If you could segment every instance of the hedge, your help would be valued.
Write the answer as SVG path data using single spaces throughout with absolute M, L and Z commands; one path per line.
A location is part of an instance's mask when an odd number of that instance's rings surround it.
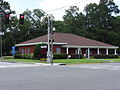
M 83 59 L 84 58 L 83 55 L 73 54 L 72 56 L 71 54 L 71 59 Z
M 112 58 L 110 59 L 115 58 L 119 58 L 119 56 L 117 55 L 94 55 L 94 58 L 97 59 L 107 59 Z
M 23 54 L 25 55 L 17 54 L 13 57 L 16 59 L 33 59 L 33 55 L 31 54 L 32 55 Z
M 53 59 L 67 59 L 68 57 L 68 54 L 53 54 Z M 80 59 L 78 58 L 82 59 L 83 57 L 83 55 L 78 56 L 80 55 L 76 54 L 73 54 L 75 55 L 69 55 L 72 56 L 68 58 L 70 59 Z
M 22 55 L 20 54 L 15 54 L 14 58 L 17 59 L 22 59 Z
M 4 59 L 14 59 L 14 56 L 4 56 Z
M 53 55 L 53 59 L 67 59 L 68 55 L 66 54 L 58 54 L 54 53 Z

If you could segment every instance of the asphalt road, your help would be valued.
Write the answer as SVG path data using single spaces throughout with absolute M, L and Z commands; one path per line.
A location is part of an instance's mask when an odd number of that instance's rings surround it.
M 23 67 L 14 67 L 0 68 L 0 90 L 120 90 L 120 63 L 114 63 L 112 64 L 91 64 L 83 65 L 85 64 L 80 65 L 64 66 L 34 66 L 24 67 L 24 64 Z

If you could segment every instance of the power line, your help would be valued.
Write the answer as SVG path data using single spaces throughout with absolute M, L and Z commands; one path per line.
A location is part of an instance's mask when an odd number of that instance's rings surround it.
M 76 4 L 82 3 L 88 0 L 84 0 L 76 3 L 74 3 L 70 5 L 68 5 L 58 8 L 48 11 L 47 12 L 47 13 L 56 11 L 61 9 L 65 9 L 64 8 L 72 6 Z

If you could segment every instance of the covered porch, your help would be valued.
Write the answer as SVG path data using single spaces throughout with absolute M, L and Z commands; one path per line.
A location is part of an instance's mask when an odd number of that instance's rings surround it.
M 89 60 L 90 56 L 95 55 L 104 55 L 102 54 L 106 55 L 113 54 L 113 55 L 117 55 L 117 50 L 119 47 L 114 46 L 110 47 L 106 46 L 63 46 L 66 50 L 67 51 L 64 53 L 68 54 L 81 54 L 85 56 L 86 56 Z

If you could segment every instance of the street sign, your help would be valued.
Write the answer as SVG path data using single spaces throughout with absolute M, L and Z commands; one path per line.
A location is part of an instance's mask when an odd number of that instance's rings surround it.
M 15 48 L 15 46 L 12 46 L 13 51 Z
M 15 55 L 15 46 L 12 46 L 12 55 Z
M 12 50 L 12 55 L 15 55 L 15 50 Z

